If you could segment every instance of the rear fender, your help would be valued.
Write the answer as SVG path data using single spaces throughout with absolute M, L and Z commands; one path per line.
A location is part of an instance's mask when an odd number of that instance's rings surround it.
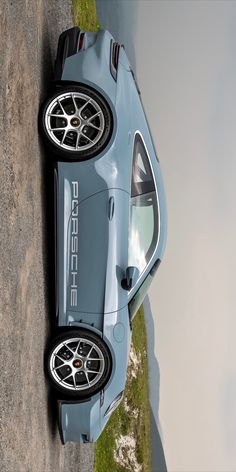
M 96 40 L 94 44 L 85 50 L 83 50 L 65 59 L 65 61 L 61 78 L 62 81 L 71 81 L 83 83 L 95 88 L 104 95 L 104 91 L 114 105 L 115 101 L 116 93 L 116 83 L 110 72 L 110 44 L 112 37 L 108 31 L 100 30 L 97 34 Z

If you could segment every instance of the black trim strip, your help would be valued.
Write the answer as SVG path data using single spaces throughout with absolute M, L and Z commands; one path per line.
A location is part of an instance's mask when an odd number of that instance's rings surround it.
M 78 27 L 74 27 L 67 30 L 62 33 L 59 38 L 58 43 L 57 53 L 55 63 L 55 80 L 60 80 L 62 75 L 64 65 L 66 58 L 77 53 L 78 51 L 78 42 L 80 33 L 80 29 Z
M 110 70 L 111 74 L 115 81 L 117 80 L 117 73 L 119 58 L 120 45 L 112 39 L 111 38 L 110 47 Z

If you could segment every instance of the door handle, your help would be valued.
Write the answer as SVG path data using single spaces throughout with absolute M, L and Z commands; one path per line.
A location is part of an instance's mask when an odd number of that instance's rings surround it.
M 115 204 L 114 202 L 114 198 L 113 196 L 109 198 L 109 202 L 108 215 L 109 220 L 112 220 L 114 213 L 114 208 Z

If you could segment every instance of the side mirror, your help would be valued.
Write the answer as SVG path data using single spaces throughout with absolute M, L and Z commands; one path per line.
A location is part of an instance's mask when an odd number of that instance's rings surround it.
M 133 287 L 138 279 L 139 275 L 139 271 L 137 267 L 131 266 L 129 266 L 126 270 L 126 276 L 121 282 L 121 284 L 122 288 L 128 291 Z

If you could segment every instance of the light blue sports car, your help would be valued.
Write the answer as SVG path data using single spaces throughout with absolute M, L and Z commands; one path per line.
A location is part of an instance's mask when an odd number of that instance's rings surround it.
M 59 333 L 52 341 L 46 354 L 46 369 L 52 385 L 57 392 L 59 409 L 59 425 L 62 442 L 95 442 L 115 409 L 121 401 L 125 386 L 132 329 L 132 320 L 143 301 L 155 273 L 163 256 L 166 238 L 166 208 L 160 167 L 140 98 L 140 94 L 134 75 L 123 46 L 118 44 L 108 31 L 101 30 L 97 33 L 87 33 L 76 27 L 62 33 L 59 39 L 55 70 L 54 93 L 44 102 L 39 115 L 40 128 L 54 162 L 56 257 L 56 323 Z

